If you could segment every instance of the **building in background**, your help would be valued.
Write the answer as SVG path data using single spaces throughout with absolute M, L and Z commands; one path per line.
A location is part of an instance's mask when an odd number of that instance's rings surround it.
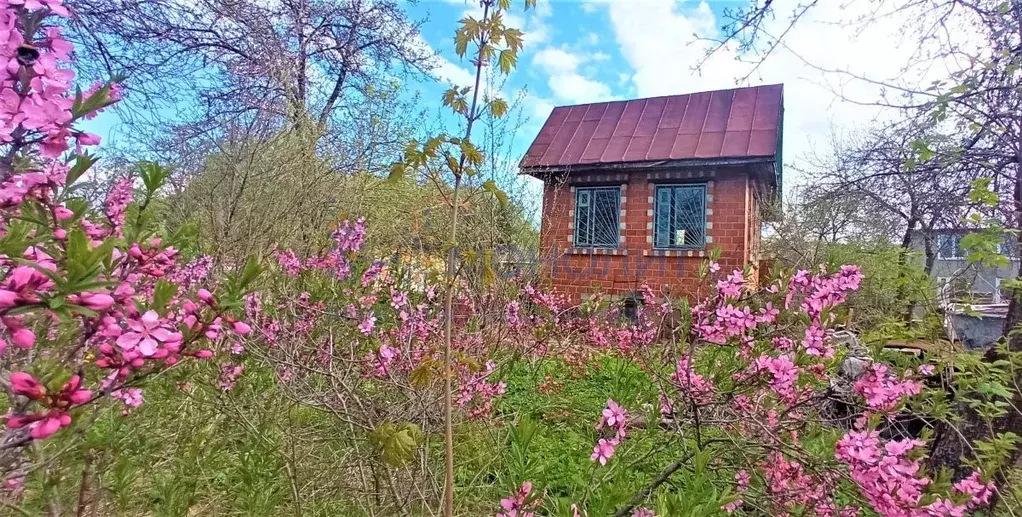
M 578 299 L 596 291 L 618 297 L 635 293 L 643 283 L 676 296 L 693 294 L 698 285 L 698 268 L 713 247 L 720 248 L 720 266 L 725 272 L 751 265 L 755 272 L 760 266 L 760 236 L 763 217 L 779 205 L 782 179 L 781 161 L 783 108 L 782 84 L 623 101 L 555 107 L 521 162 L 521 172 L 544 181 L 544 189 L 540 244 L 541 276 L 559 291 Z
M 1008 294 L 1001 284 L 1008 279 L 1014 277 L 1019 268 L 1019 259 L 1016 255 L 1014 238 L 1006 238 L 1001 247 L 1001 253 L 1009 259 L 1007 266 L 993 267 L 967 263 L 967 253 L 961 248 L 961 239 L 971 231 L 967 229 L 941 229 L 933 231 L 934 247 L 934 260 L 931 274 L 939 289 L 943 301 L 976 304 L 999 304 L 1008 302 Z M 917 239 L 912 245 L 923 254 L 922 239 Z

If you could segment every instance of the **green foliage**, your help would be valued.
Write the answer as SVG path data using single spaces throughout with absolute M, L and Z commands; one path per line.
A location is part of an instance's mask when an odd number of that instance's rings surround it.
M 415 458 L 416 449 L 423 443 L 425 436 L 419 426 L 413 423 L 406 422 L 401 424 L 383 423 L 370 433 L 369 438 L 370 443 L 376 448 L 386 463 L 394 467 L 404 466 Z

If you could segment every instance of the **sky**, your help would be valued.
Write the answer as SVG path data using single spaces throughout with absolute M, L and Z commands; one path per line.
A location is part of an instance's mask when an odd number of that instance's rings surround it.
M 872 3 L 861 0 L 823 0 L 784 36 L 784 43 L 763 62 L 743 60 L 732 48 L 720 49 L 706 60 L 711 38 L 718 37 L 725 9 L 746 6 L 749 0 L 539 0 L 537 8 L 524 12 L 522 0 L 515 0 L 505 25 L 524 29 L 524 49 L 502 93 L 505 98 L 523 97 L 522 109 L 528 120 L 515 137 L 515 149 L 524 154 L 553 107 L 589 102 L 687 93 L 740 86 L 783 83 L 785 102 L 783 149 L 786 190 L 803 182 L 797 173 L 812 152 L 826 152 L 832 136 L 866 128 L 888 115 L 867 104 L 882 95 L 879 87 L 824 71 L 819 68 L 844 70 L 878 79 L 903 78 L 902 67 L 918 48 L 905 31 L 906 20 L 897 16 L 882 17 L 864 27 L 840 22 L 856 19 Z M 411 18 L 423 20 L 422 41 L 438 52 L 437 81 L 426 79 L 408 86 L 421 92 L 424 100 L 434 99 L 437 105 L 447 82 L 465 86 L 473 81 L 469 63 L 459 61 L 453 52 L 453 35 L 458 19 L 467 14 L 481 14 L 477 0 L 420 0 L 407 6 Z M 774 0 L 776 16 L 765 23 L 767 36 L 776 36 L 787 28 L 789 16 L 802 0 Z M 101 135 L 115 130 L 114 114 L 98 120 L 93 129 Z M 946 70 L 913 71 L 921 82 L 929 74 L 946 74 Z
M 516 147 L 524 153 L 554 106 L 685 93 L 775 83 L 784 84 L 784 155 L 786 191 L 805 182 L 797 170 L 808 167 L 813 154 L 826 155 L 832 139 L 874 126 L 894 115 L 872 105 L 885 94 L 884 89 L 833 70 L 866 76 L 876 80 L 915 84 L 948 74 L 946 67 L 915 68 L 906 73 L 905 66 L 920 49 L 907 25 L 912 22 L 901 14 L 880 12 L 867 24 L 855 23 L 874 3 L 861 0 L 823 0 L 796 23 L 767 60 L 750 59 L 727 47 L 705 58 L 725 21 L 725 9 L 747 6 L 749 0 L 540 0 L 537 8 L 524 13 L 516 0 L 505 25 L 523 28 L 526 43 L 516 70 L 505 87 L 504 96 L 525 95 L 524 110 L 529 120 L 516 137 Z M 470 85 L 469 65 L 453 57 L 452 36 L 456 21 L 466 13 L 479 14 L 478 3 L 470 0 L 423 0 L 411 8 L 411 14 L 429 19 L 423 27 L 423 39 L 442 55 L 436 72 L 441 81 Z M 765 22 L 767 41 L 783 32 L 802 0 L 774 0 L 775 16 Z

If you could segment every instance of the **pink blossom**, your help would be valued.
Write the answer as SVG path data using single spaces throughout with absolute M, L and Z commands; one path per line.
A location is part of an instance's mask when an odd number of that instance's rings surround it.
M 523 323 L 520 316 L 520 306 L 518 301 L 510 301 L 505 309 L 505 319 L 510 326 L 517 329 Z
M 362 287 L 367 287 L 377 279 L 383 270 L 384 264 L 382 261 L 374 260 L 370 266 L 363 274 L 361 281 Z
M 393 289 L 391 289 L 391 304 L 394 309 L 400 309 L 408 304 L 408 294 L 405 292 Z
M 969 505 L 987 505 L 993 495 L 995 488 L 993 481 L 985 483 L 980 482 L 980 472 L 976 471 L 969 476 L 955 483 L 953 487 L 956 492 L 973 496 Z
M 830 358 L 835 354 L 833 348 L 827 345 L 825 341 L 825 333 L 822 327 L 818 324 L 814 323 L 805 330 L 805 338 L 803 341 L 803 345 L 808 355 L 817 357 Z
M 900 379 L 889 372 L 889 368 L 885 364 L 874 363 L 868 367 L 865 374 L 854 384 L 855 391 L 866 399 L 867 405 L 870 410 L 881 412 L 889 412 L 895 409 L 900 402 L 907 397 L 916 395 L 920 393 L 922 386 L 919 382 L 909 379 Z
M 218 381 L 218 385 L 223 392 L 231 391 L 234 387 L 238 379 L 244 371 L 244 365 L 241 364 L 224 363 L 220 365 L 220 376 Z
M 362 334 L 366 336 L 371 335 L 375 327 L 376 321 L 376 317 L 372 314 L 368 314 L 361 322 L 358 327 Z
M 105 213 L 112 226 L 115 235 L 121 236 L 124 223 L 124 215 L 126 210 L 132 199 L 132 184 L 133 182 L 131 177 L 125 177 L 116 183 L 114 187 L 109 193 L 106 199 L 105 208 Z
M 24 349 L 28 349 L 34 346 L 36 335 L 31 331 L 24 327 L 13 328 L 11 332 L 11 341 L 18 347 Z
M 671 379 L 682 393 L 688 394 L 698 403 L 704 404 L 709 402 L 712 397 L 714 389 L 712 382 L 708 381 L 700 374 L 696 373 L 690 363 L 690 359 L 688 355 L 684 355 L 677 361 L 675 372 L 671 375 Z
M 83 404 L 92 399 L 92 392 L 81 387 L 81 378 L 77 375 L 73 375 L 62 387 L 58 394 L 58 398 L 75 405 Z
M 735 479 L 737 487 L 739 492 L 744 492 L 748 488 L 751 478 L 749 474 L 746 470 L 741 470 L 735 474 Z
M 738 270 L 734 270 L 728 277 L 718 280 L 716 285 L 718 291 L 723 298 L 737 298 L 741 293 L 745 285 L 745 280 L 742 271 Z
M 215 306 L 215 299 L 213 295 L 206 289 L 202 288 L 197 291 L 196 294 L 199 299 L 208 305 Z
M 0 289 L 0 309 L 5 309 L 14 307 L 18 304 L 19 298 L 18 293 L 8 290 L 4 289 Z
M 155 311 L 150 310 L 137 319 L 128 319 L 127 325 L 131 331 L 123 334 L 116 341 L 117 345 L 123 349 L 128 350 L 137 349 L 144 356 L 149 357 L 155 355 L 160 344 L 176 343 L 181 341 L 182 335 L 171 330 Z
M 109 309 L 115 302 L 114 298 L 108 294 L 103 292 L 86 292 L 80 294 L 79 301 L 80 304 L 90 309 L 97 311 L 103 311 Z
M 232 324 L 232 328 L 235 333 L 239 335 L 246 335 L 250 333 L 252 329 L 249 325 L 244 322 L 240 321 L 233 321 Z
M 591 461 L 597 461 L 602 465 L 606 465 L 607 461 L 613 456 L 616 445 L 606 439 L 600 438 L 594 448 L 591 457 Z
M 27 373 L 23 372 L 15 372 L 11 374 L 9 379 L 12 391 L 16 394 L 22 395 L 34 400 L 42 399 L 46 394 L 46 389 L 34 377 Z
M 753 371 L 765 371 L 771 374 L 770 387 L 784 400 L 789 403 L 794 403 L 797 395 L 794 388 L 799 376 L 799 372 L 797 367 L 788 355 L 783 355 L 778 357 L 762 356 L 756 359 L 753 364 Z
M 601 419 L 597 426 L 597 429 L 601 429 L 605 426 L 612 427 L 622 427 L 625 425 L 626 413 L 624 409 L 613 400 L 608 400 L 607 407 L 603 410 Z
M 301 261 L 292 250 L 289 249 L 282 252 L 274 248 L 273 253 L 283 271 L 289 276 L 298 276 L 301 272 L 303 268 Z
M 140 407 L 144 401 L 142 388 L 128 388 L 117 390 L 111 393 L 111 397 L 122 401 L 125 407 L 123 413 L 127 413 L 130 409 Z
M 530 509 L 538 505 L 538 501 L 529 501 L 529 496 L 532 490 L 532 483 L 527 481 L 522 486 L 517 493 L 510 497 L 501 500 L 500 505 L 503 511 L 497 513 L 495 517 L 535 517 L 535 513 Z

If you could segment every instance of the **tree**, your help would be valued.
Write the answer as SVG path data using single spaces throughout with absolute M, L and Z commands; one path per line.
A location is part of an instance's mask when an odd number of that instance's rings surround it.
M 267 2 L 244 0 L 200 0 L 192 3 L 173 0 L 75 0 L 70 6 L 76 14 L 70 25 L 72 40 L 84 44 L 79 65 L 88 76 L 119 73 L 129 78 L 133 96 L 150 117 L 165 118 L 168 112 L 178 112 L 192 125 L 192 135 L 216 130 L 223 122 L 269 118 L 283 125 L 309 122 L 326 127 L 357 122 L 357 110 L 349 111 L 371 95 L 379 80 L 399 71 L 425 72 L 430 66 L 433 55 L 418 36 L 418 25 L 408 19 L 398 2 L 391 0 L 287 0 Z
M 903 16 L 920 46 L 898 79 L 874 78 L 817 64 L 809 65 L 844 79 L 862 81 L 882 87 L 892 95 L 860 102 L 900 111 L 908 117 L 938 122 L 960 137 L 954 150 L 960 165 L 979 169 L 989 180 L 981 183 L 983 192 L 974 193 L 975 199 L 992 199 L 997 209 L 996 227 L 1018 228 L 1022 223 L 1022 116 L 1022 21 L 1022 3 L 1014 0 L 915 0 L 904 2 L 877 0 L 866 16 L 853 22 L 865 24 L 878 17 Z M 959 477 L 966 471 L 961 458 L 975 452 L 975 444 L 999 440 L 1016 441 L 1022 430 L 1022 395 L 1015 393 L 1010 410 L 981 413 L 977 408 L 959 404 L 960 414 L 938 429 L 938 439 L 931 445 L 931 464 L 952 468 Z M 784 36 L 806 11 L 817 6 L 817 1 L 799 3 L 790 14 L 788 28 L 779 34 L 767 34 L 763 29 L 763 20 L 776 11 L 772 1 L 753 1 L 748 9 L 732 11 L 724 35 L 725 41 L 737 41 L 753 56 L 763 60 L 784 41 Z M 1004 329 L 1006 349 L 990 351 L 985 360 L 992 365 L 1006 358 L 1003 352 L 1022 353 L 1022 333 L 1017 332 L 1022 320 L 1022 283 L 1014 282 Z M 995 230 L 968 243 L 977 249 L 973 261 L 996 255 L 996 243 L 1004 236 Z M 934 64 L 949 68 L 947 76 L 922 85 L 910 82 L 913 77 L 925 77 Z M 932 153 L 927 140 L 914 140 L 912 148 L 919 156 Z M 1013 464 L 1022 453 L 1022 449 L 1014 447 L 1001 464 Z M 1022 370 L 1016 370 L 1014 384 L 1022 383 Z M 977 394 L 961 393 L 957 396 L 969 399 Z M 999 476 L 1001 487 L 1007 481 Z
M 897 267 L 908 272 L 907 265 L 918 248 L 922 249 L 924 258 L 923 271 L 928 274 L 932 269 L 936 255 L 935 230 L 962 227 L 964 216 L 975 207 L 969 200 L 970 184 L 981 172 L 960 162 L 955 141 L 936 132 L 932 126 L 919 126 L 915 121 L 909 120 L 872 130 L 860 136 L 849 136 L 834 142 L 832 153 L 828 158 L 812 157 L 804 171 L 814 184 L 815 198 L 830 200 L 829 206 L 839 203 L 856 205 L 860 222 L 872 227 L 879 223 L 889 231 L 887 237 L 901 246 Z M 902 314 L 905 322 L 910 323 L 915 306 L 906 290 L 915 283 L 905 281 L 899 298 L 906 301 Z
M 445 281 L 444 325 L 445 329 L 444 348 L 445 493 L 444 516 L 451 517 L 454 511 L 454 467 L 452 369 L 452 336 L 454 317 L 454 301 L 459 267 L 458 224 L 463 192 L 463 182 L 470 181 L 485 163 L 485 156 L 472 141 L 474 125 L 487 114 L 500 118 L 508 113 L 508 101 L 483 90 L 484 68 L 495 65 L 506 76 L 515 68 L 523 42 L 521 30 L 504 26 L 504 13 L 511 5 L 510 0 L 481 0 L 482 12 L 479 20 L 470 15 L 462 19 L 455 35 L 455 53 L 463 59 L 467 54 L 475 68 L 475 80 L 472 86 L 453 87 L 444 93 L 443 103 L 464 121 L 464 128 L 461 137 L 454 137 L 444 134 L 432 137 L 421 145 L 414 140 L 406 150 L 403 161 L 395 163 L 391 176 L 395 180 L 401 180 L 409 169 L 415 171 L 444 190 L 444 178 L 449 174 L 453 179 L 449 200 L 450 211 L 448 248 Z M 491 193 L 505 205 L 508 201 L 506 193 L 499 189 L 494 179 L 489 179 L 480 185 L 481 191 Z M 535 5 L 535 0 L 525 0 L 525 9 Z

